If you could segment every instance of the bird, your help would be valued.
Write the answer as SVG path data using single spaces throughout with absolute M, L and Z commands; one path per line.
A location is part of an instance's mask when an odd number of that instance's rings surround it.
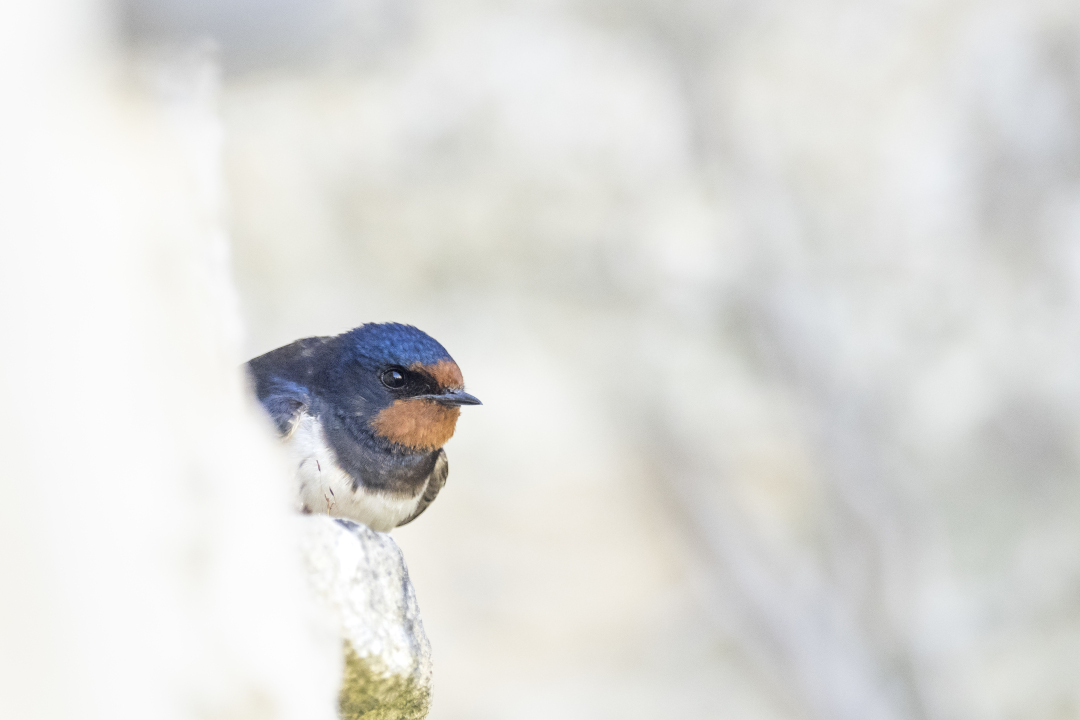
M 336 336 L 304 338 L 251 359 L 245 366 L 258 400 L 269 415 L 296 464 L 300 511 L 307 513 L 322 513 L 362 523 L 384 533 L 413 521 L 430 506 L 446 482 L 449 464 L 443 447 L 454 433 L 461 406 L 483 404 L 465 391 L 461 369 L 441 344 L 415 326 L 392 323 L 368 323 Z

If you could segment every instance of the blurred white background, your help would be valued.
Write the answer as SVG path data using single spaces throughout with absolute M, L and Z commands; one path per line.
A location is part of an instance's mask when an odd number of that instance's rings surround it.
M 849 2 L 834 0 L 586 0 L 435 2 L 424 0 L 125 0 L 111 17 L 114 51 L 131 67 L 196 51 L 217 57 L 227 226 L 246 340 L 242 360 L 304 336 L 340 332 L 370 320 L 414 323 L 444 343 L 485 405 L 466 409 L 448 449 L 452 469 L 447 487 L 422 519 L 394 533 L 408 560 L 435 657 L 434 720 L 616 719 L 1063 720 L 1080 717 L 1080 7 L 1072 0 Z
M 217 37 L 226 76 L 220 95 L 235 264 L 252 356 L 301 336 L 339 332 L 370 319 L 412 322 L 442 340 L 486 406 L 466 412 L 449 450 L 453 469 L 447 491 L 423 520 L 395 533 L 408 557 L 436 654 L 435 720 L 546 718 L 1080 718 L 1080 402 L 1080 6 L 1070 2 L 935 3 L 773 2 L 372 2 L 229 4 L 211 14 L 188 3 L 148 2 L 131 6 L 130 32 L 143 44 L 203 33 Z

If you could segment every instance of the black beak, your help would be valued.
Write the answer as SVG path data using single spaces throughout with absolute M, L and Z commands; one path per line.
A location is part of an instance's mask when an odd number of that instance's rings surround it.
M 463 391 L 450 391 L 440 394 L 424 395 L 419 397 L 431 400 L 440 404 L 448 406 L 482 405 L 482 402 L 477 398 Z

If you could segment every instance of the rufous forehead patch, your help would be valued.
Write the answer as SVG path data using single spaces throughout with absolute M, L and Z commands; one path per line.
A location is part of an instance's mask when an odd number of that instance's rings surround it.
M 442 389 L 460 390 L 464 388 L 463 376 L 457 364 L 450 360 L 442 360 L 432 365 L 427 365 L 420 363 L 414 363 L 409 369 L 419 372 L 425 373 L 434 379 Z
M 378 413 L 371 422 L 373 430 L 379 435 L 399 445 L 416 450 L 434 450 L 442 446 L 452 437 L 460 411 L 460 407 L 448 407 L 422 399 L 407 399 L 396 401 Z

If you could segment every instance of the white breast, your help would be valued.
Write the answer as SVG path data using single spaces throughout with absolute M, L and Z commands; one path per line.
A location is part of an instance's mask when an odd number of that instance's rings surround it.
M 321 423 L 313 416 L 302 414 L 286 437 L 285 442 L 296 463 L 300 506 L 312 512 L 347 518 L 365 524 L 374 530 L 386 532 L 392 529 L 414 512 L 426 488 L 426 484 L 412 497 L 396 495 L 360 487 L 354 492 L 352 479 L 338 466 L 334 452 L 328 445 Z

